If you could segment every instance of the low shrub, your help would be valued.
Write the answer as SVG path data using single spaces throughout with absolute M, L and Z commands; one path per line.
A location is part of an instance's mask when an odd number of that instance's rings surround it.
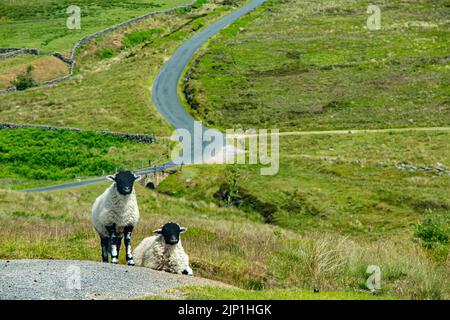
M 107 48 L 98 52 L 97 51 L 97 56 L 101 58 L 102 59 L 108 59 L 116 55 L 116 51 L 115 51 L 111 48 Z
M 427 248 L 434 248 L 438 246 L 448 246 L 450 237 L 450 220 L 442 217 L 437 216 L 435 217 L 430 217 L 426 218 L 423 222 L 416 225 L 414 231 L 415 236 L 420 239 L 422 245 Z
M 74 178 L 78 176 L 91 176 L 100 175 L 104 172 L 113 172 L 117 164 L 107 155 L 112 147 L 120 148 L 125 146 L 129 143 L 119 137 L 98 134 L 93 132 L 74 132 L 63 130 L 50 131 L 41 129 L 14 129 L 10 130 L 0 130 L 0 177 L 19 177 L 40 180 L 55 180 L 69 178 Z
M 144 42 L 150 41 L 154 39 L 156 35 L 160 34 L 163 30 L 156 28 L 155 29 L 136 31 L 126 34 L 124 38 L 123 39 L 122 43 L 124 47 L 130 48 Z
M 192 8 L 197 9 L 199 8 L 208 2 L 208 0 L 197 0 L 192 6 Z
M 15 80 L 11 81 L 11 84 L 14 85 L 17 90 L 21 91 L 33 87 L 37 85 L 36 81 L 33 79 L 32 72 L 34 68 L 31 64 L 30 66 L 28 66 L 25 72 L 18 75 L 17 76 Z

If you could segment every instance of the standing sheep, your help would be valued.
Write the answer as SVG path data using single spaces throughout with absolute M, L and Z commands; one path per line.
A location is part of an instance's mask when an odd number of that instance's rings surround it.
M 193 271 L 189 266 L 189 259 L 181 243 L 180 234 L 188 230 L 184 227 L 180 227 L 177 223 L 169 222 L 160 229 L 154 231 L 156 236 L 145 238 L 135 249 L 133 253 L 136 261 L 136 265 L 178 274 L 193 275 Z
M 142 176 L 137 176 L 129 171 L 121 171 L 112 176 L 108 176 L 108 180 L 113 181 L 113 184 L 101 195 L 96 200 L 92 208 L 92 220 L 95 231 L 99 234 L 101 241 L 102 256 L 103 262 L 108 262 L 108 252 L 111 256 L 111 263 L 117 264 L 121 245 L 123 235 L 126 252 L 127 265 L 134 265 L 131 249 L 131 235 L 134 227 L 137 223 L 139 219 L 139 211 L 137 203 L 136 196 L 133 186 L 134 182 L 139 180 Z

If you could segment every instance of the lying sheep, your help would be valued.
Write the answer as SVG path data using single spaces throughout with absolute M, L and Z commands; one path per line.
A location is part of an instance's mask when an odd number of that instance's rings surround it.
M 177 223 L 169 222 L 160 229 L 154 231 L 156 236 L 145 238 L 135 249 L 133 254 L 135 259 L 136 265 L 178 274 L 193 275 L 193 271 L 189 266 L 189 257 L 185 252 L 180 239 L 180 234 L 186 231 L 187 229 L 178 225 Z
M 111 254 L 111 263 L 117 264 L 120 251 L 121 242 L 123 236 L 126 250 L 126 259 L 128 265 L 134 265 L 131 249 L 131 235 L 134 227 L 137 223 L 139 219 L 139 211 L 137 203 L 136 196 L 133 186 L 134 182 L 139 180 L 141 177 L 135 175 L 129 171 L 122 171 L 113 176 L 108 177 L 113 183 L 105 192 L 96 199 L 92 209 L 92 220 L 95 231 L 99 234 L 101 240 L 102 256 L 103 262 L 108 262 L 108 254 Z

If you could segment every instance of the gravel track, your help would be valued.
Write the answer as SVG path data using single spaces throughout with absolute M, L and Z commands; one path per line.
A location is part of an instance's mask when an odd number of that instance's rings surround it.
M 206 279 L 157 271 L 146 268 L 109 264 L 91 261 L 57 260 L 0 260 L 0 300 L 89 300 L 106 299 L 110 300 L 139 298 L 153 296 L 172 298 L 182 298 L 182 295 L 174 290 L 169 290 L 192 285 L 201 286 L 210 285 L 208 286 L 232 287 L 222 283 Z M 79 273 L 80 285 L 78 290 L 76 281 L 70 281 Z

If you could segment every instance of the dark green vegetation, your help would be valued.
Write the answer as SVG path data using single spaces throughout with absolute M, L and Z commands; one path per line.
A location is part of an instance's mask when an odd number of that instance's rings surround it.
M 100 57 L 102 59 L 108 59 L 114 56 L 115 56 L 115 54 L 114 50 L 110 48 L 107 48 L 101 51 L 97 52 L 98 57 Z
M 450 216 L 441 216 L 432 216 L 425 218 L 423 222 L 418 224 L 415 226 L 414 235 L 419 239 L 421 244 L 427 249 L 431 249 L 434 254 L 435 258 L 444 260 L 448 257 L 450 249 Z
M 123 45 L 126 47 L 132 47 L 138 44 L 140 44 L 147 41 L 150 41 L 155 38 L 155 36 L 161 33 L 163 31 L 160 29 L 149 29 L 151 30 L 146 30 L 131 32 L 126 34 L 123 40 Z
M 192 6 L 193 9 L 197 9 L 201 7 L 203 5 L 209 2 L 207 1 L 209 0 L 196 0 L 194 4 Z M 231 4 L 230 2 L 229 4 Z
M 130 161 L 150 159 L 162 151 L 162 147 L 158 145 L 148 145 L 129 142 L 120 137 L 97 134 L 93 132 L 73 132 L 65 130 L 50 131 L 39 129 L 15 129 L 11 130 L 0 130 L 0 178 L 1 184 L 6 184 L 10 179 L 43 180 L 48 184 L 50 180 L 72 179 L 76 177 L 91 176 L 97 176 L 114 172 L 116 168 L 122 167 L 126 162 L 128 166 Z
M 448 95 L 450 88 L 448 40 L 450 33 L 448 22 L 450 8 L 445 0 L 383 1 L 358 1 L 348 0 L 330 1 L 274 0 L 220 32 L 200 54 L 193 66 L 192 77 L 185 89 L 194 115 L 209 125 L 224 129 L 233 127 L 256 128 L 277 128 L 284 131 L 380 128 L 388 128 L 414 126 L 446 126 L 450 124 L 450 106 Z M 378 31 L 366 30 L 368 4 L 378 4 L 381 10 L 382 29 Z

